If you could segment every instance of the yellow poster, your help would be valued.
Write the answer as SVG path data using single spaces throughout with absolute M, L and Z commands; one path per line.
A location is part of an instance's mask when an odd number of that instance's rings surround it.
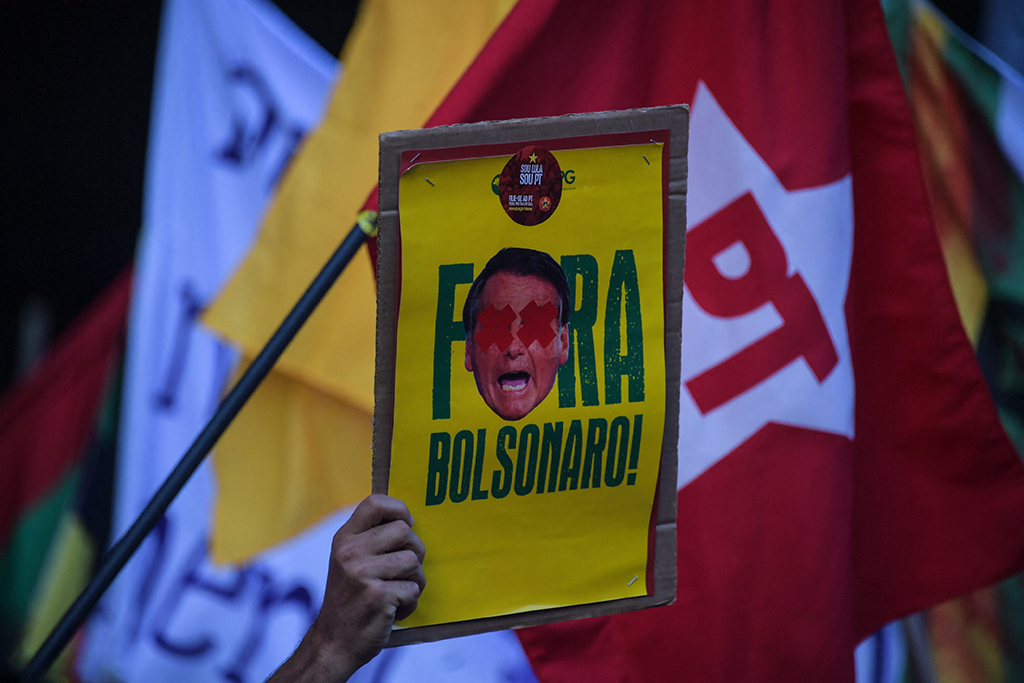
M 519 146 L 503 153 L 432 162 L 429 153 L 407 165 L 398 183 L 401 252 L 392 442 L 389 493 L 407 503 L 427 550 L 424 568 L 429 582 L 415 613 L 400 626 L 421 626 L 648 595 L 648 543 L 665 420 L 663 143 L 645 139 L 635 144 L 558 149 L 558 143 Z

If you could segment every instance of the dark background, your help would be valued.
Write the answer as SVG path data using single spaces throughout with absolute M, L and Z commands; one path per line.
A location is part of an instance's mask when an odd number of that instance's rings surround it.
M 0 185 L 3 189 L 0 219 L 0 393 L 7 388 L 16 377 L 20 318 L 34 306 L 48 322 L 43 337 L 53 339 L 132 261 L 136 236 L 140 226 L 145 153 L 160 8 L 159 0 L 136 0 L 132 2 L 9 3 L 0 13 L 0 63 L 3 73 L 4 97 L 0 151 Z M 355 15 L 359 0 L 276 0 L 277 6 L 332 54 L 338 55 Z M 978 25 L 978 0 L 948 0 L 937 3 L 952 19 L 973 34 Z
M 14 380 L 17 368 L 19 318 L 34 304 L 50 320 L 48 338 L 56 337 L 131 262 L 141 220 L 144 166 L 161 1 L 136 0 L 124 3 L 88 2 L 9 3 L 0 13 L 0 62 L 4 84 L 0 169 L 0 392 Z M 314 1 L 276 0 L 283 12 L 336 57 L 355 17 L 358 0 Z

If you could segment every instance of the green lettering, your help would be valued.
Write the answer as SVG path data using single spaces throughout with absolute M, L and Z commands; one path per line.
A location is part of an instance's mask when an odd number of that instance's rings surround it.
M 598 267 L 596 259 L 589 254 L 562 256 L 561 265 L 567 276 L 574 307 L 568 326 L 568 360 L 558 369 L 559 407 L 574 407 L 576 403 L 576 366 L 578 361 L 582 406 L 597 406 L 599 402 L 596 369 L 596 359 L 593 330 L 597 320 L 598 288 Z
M 634 471 L 638 466 L 642 434 L 643 414 L 635 415 L 633 435 L 631 443 L 629 469 Z M 632 471 L 628 474 L 627 481 L 627 485 L 631 486 L 635 484 L 637 473 Z
M 576 490 L 578 486 L 581 463 L 583 441 L 581 420 L 572 420 L 568 432 L 564 452 L 559 480 L 558 491 L 565 491 L 568 483 L 569 490 Z
M 538 470 L 539 474 L 538 479 L 537 493 L 545 493 L 545 475 L 549 470 L 549 456 L 550 458 L 550 471 L 548 491 L 554 492 L 556 488 L 562 444 L 563 422 L 544 424 L 541 452 Z
M 430 434 L 430 441 L 428 463 L 428 473 L 425 506 L 440 505 L 445 500 L 448 480 L 448 468 L 450 456 L 451 439 L 450 434 L 443 432 Z
M 540 442 L 540 431 L 538 426 L 534 424 L 526 424 L 521 431 L 516 463 L 514 491 L 517 495 L 522 496 L 531 493 L 535 480 Z
M 608 453 L 604 477 L 605 483 L 608 487 L 614 487 L 619 485 L 623 482 L 626 470 L 630 424 L 628 418 L 624 416 L 619 416 L 612 421 L 608 439 Z
M 477 435 L 476 453 L 473 472 L 473 487 L 471 500 L 484 500 L 488 498 L 488 492 L 481 489 L 481 481 L 483 469 L 483 463 L 485 451 L 486 433 L 486 429 L 479 429 Z
M 644 386 L 643 334 L 637 271 L 632 250 L 617 250 L 611 272 L 605 319 L 604 353 L 605 357 L 605 404 L 622 403 L 621 377 L 628 376 L 628 402 L 643 402 L 645 393 Z M 625 309 L 626 354 L 622 356 L 621 319 L 623 305 Z
M 497 499 L 506 497 L 511 489 L 513 478 L 513 464 L 511 459 L 508 455 L 506 448 L 516 448 L 517 434 L 515 427 L 507 425 L 499 430 L 497 437 L 497 458 L 503 470 L 494 470 L 492 476 L 491 495 Z
M 473 435 L 471 431 L 463 430 L 455 435 L 452 452 L 449 497 L 453 503 L 459 503 L 465 501 L 469 495 L 473 450 Z
M 607 421 L 602 418 L 591 418 L 588 423 L 588 431 L 583 464 L 581 488 L 586 489 L 590 487 L 592 474 L 592 483 L 594 488 L 600 488 L 602 455 L 605 446 L 607 434 Z
M 473 264 L 465 264 L 439 265 L 439 280 L 434 343 L 433 366 L 432 419 L 449 419 L 451 410 L 451 360 L 452 344 L 458 341 L 465 341 L 466 335 L 463 321 L 454 319 L 456 286 L 473 282 Z

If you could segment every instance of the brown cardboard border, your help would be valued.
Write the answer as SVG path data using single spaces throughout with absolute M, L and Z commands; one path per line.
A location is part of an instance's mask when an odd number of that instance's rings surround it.
M 414 149 L 433 149 L 497 143 L 506 143 L 665 129 L 670 130 L 665 258 L 665 330 L 666 410 L 656 515 L 654 589 L 652 595 L 498 616 L 459 622 L 393 630 L 387 646 L 424 642 L 495 630 L 539 625 L 544 623 L 606 615 L 672 603 L 676 593 L 676 493 L 682 309 L 689 107 L 683 104 L 664 107 L 458 125 L 387 133 L 380 135 L 380 159 L 375 407 L 373 430 L 373 492 L 387 493 L 394 414 L 393 396 L 397 334 L 397 288 L 399 261 L 399 241 L 398 192 L 402 151 Z

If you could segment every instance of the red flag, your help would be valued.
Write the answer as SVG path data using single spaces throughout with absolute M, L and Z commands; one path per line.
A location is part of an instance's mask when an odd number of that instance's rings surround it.
M 540 680 L 852 680 L 854 644 L 888 621 L 1024 568 L 1024 469 L 1003 433 L 956 313 L 924 194 L 910 115 L 877 0 L 745 0 L 674 2 L 667 0 L 521 0 L 431 120 L 430 125 L 691 102 L 687 251 L 680 437 L 678 600 L 670 607 L 519 632 Z
M 131 283 L 130 273 L 125 271 L 53 346 L 36 369 L 9 392 L 0 403 L 0 501 L 0 549 L 4 545 L 19 514 L 49 492 L 83 453 L 87 440 L 94 430 L 96 416 L 111 369 L 111 365 L 123 342 Z

